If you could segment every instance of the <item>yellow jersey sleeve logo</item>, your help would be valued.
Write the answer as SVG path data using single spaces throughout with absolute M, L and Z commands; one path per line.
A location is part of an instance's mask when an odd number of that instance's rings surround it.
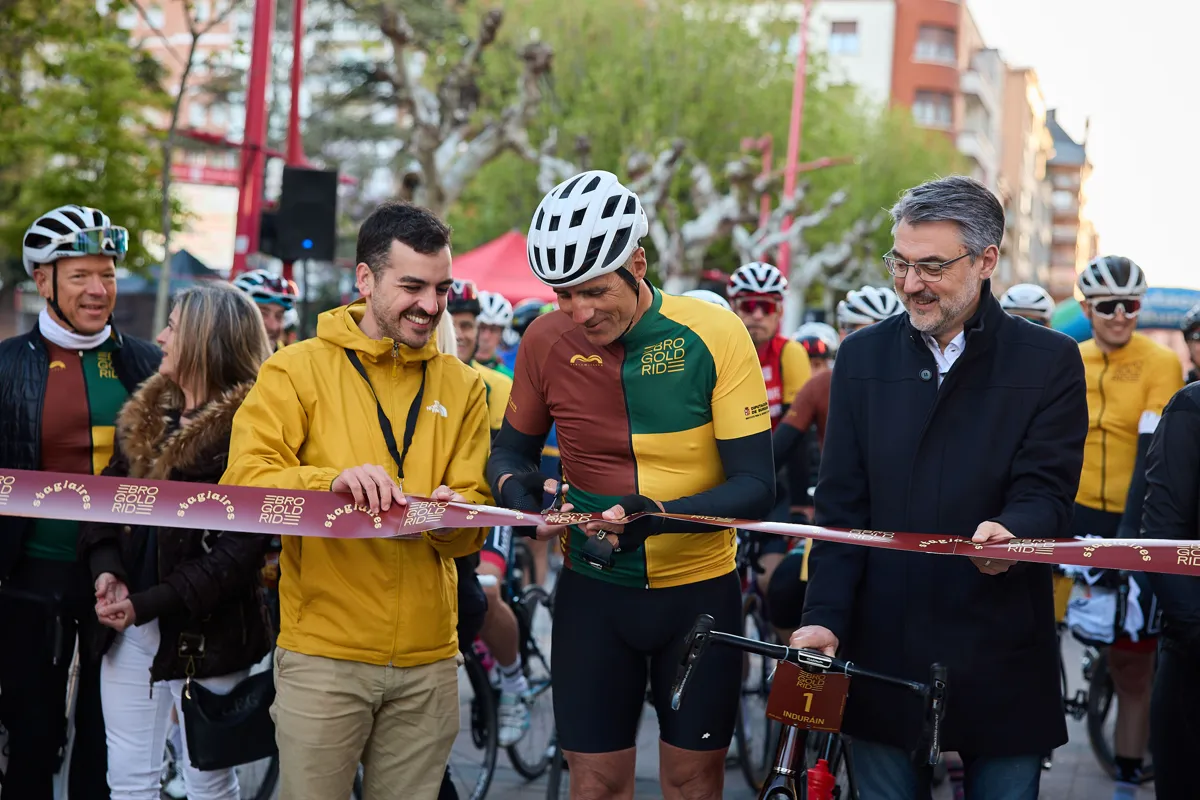
M 574 365 L 578 364 L 603 366 L 603 360 L 601 356 L 595 355 L 584 356 L 580 354 L 575 354 L 570 359 L 570 364 Z

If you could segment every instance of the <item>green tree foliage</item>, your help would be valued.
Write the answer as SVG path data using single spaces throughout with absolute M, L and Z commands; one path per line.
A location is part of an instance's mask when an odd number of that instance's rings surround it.
M 64 203 L 82 203 L 100 208 L 131 231 L 129 266 L 142 266 L 147 258 L 138 233 L 158 229 L 158 178 L 161 168 L 154 121 L 169 101 L 158 87 L 159 65 L 129 45 L 127 34 L 116 25 L 114 7 L 101 14 L 89 0 L 0 0 L 5 29 L 0 38 L 0 260 L 21 276 L 20 244 L 23 231 L 39 214 Z
M 795 31 L 794 23 L 766 22 L 753 33 L 738 22 L 746 4 L 712 0 L 708 14 L 694 13 L 699 4 L 677 0 L 597 0 L 585 3 L 563 3 L 559 0 L 511 0 L 505 3 L 506 21 L 496 48 L 513 52 L 534 32 L 555 48 L 551 98 L 544 108 L 533 141 L 540 141 L 552 125 L 559 131 L 559 155 L 572 159 L 571 144 L 577 136 L 587 136 L 592 146 L 587 166 L 623 173 L 626 156 L 637 150 L 654 152 L 676 136 L 687 140 L 686 159 L 707 163 L 719 179 L 722 164 L 739 154 L 743 138 L 770 134 L 774 141 L 774 168 L 781 169 L 785 159 L 795 63 L 786 50 L 788 39 Z M 851 87 L 826 87 L 823 55 L 811 52 L 800 162 L 826 157 L 854 156 L 857 163 L 826 168 L 801 176 L 812 184 L 812 201 L 819 203 L 839 188 L 849 189 L 850 198 L 817 233 L 814 248 L 836 237 L 854 220 L 891 205 L 901 190 L 933 176 L 961 170 L 961 160 L 944 134 L 926 132 L 913 125 L 906 109 L 880 113 L 866 106 Z M 535 181 L 537 167 L 510 153 L 487 166 L 451 214 L 459 250 L 483 243 L 513 227 L 523 231 L 540 197 Z M 514 57 L 489 59 L 480 92 L 488 104 L 501 102 L 519 66 Z M 709 252 L 708 265 L 730 269 L 735 255 L 727 245 L 717 245 Z M 677 199 L 686 200 L 686 164 L 675 184 Z M 484 0 L 468 10 L 476 13 L 487 6 Z

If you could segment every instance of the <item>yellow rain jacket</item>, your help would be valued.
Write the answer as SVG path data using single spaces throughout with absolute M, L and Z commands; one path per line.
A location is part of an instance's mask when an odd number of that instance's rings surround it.
M 484 471 L 489 449 L 489 415 L 484 382 L 477 372 L 454 357 L 440 354 L 433 338 L 421 350 L 367 337 L 358 327 L 366 305 L 361 301 L 320 314 L 316 338 L 297 343 L 275 354 L 263 365 L 256 383 L 234 418 L 225 484 L 287 489 L 327 490 L 342 470 L 367 463 L 382 466 L 395 477 L 397 471 L 380 428 L 374 396 L 348 359 L 345 347 L 357 352 L 393 428 L 398 448 L 402 448 L 407 415 L 420 385 L 423 364 L 426 371 L 425 386 L 412 443 L 405 460 L 403 488 L 408 494 L 426 496 L 443 483 L 473 503 L 491 502 Z M 330 539 L 284 535 L 280 561 L 281 647 L 308 655 L 402 667 L 432 663 L 457 655 L 457 574 L 453 559 L 480 550 L 487 530 L 474 528 L 432 531 L 419 541 Z

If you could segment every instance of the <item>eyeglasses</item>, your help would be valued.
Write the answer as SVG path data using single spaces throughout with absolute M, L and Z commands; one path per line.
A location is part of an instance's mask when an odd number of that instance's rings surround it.
M 1104 319 L 1113 319 L 1116 315 L 1118 309 L 1122 309 L 1126 318 L 1136 318 L 1140 312 L 1142 303 L 1140 299 L 1134 298 L 1112 298 L 1103 300 L 1091 302 L 1091 307 L 1094 314 Z
M 751 315 L 760 310 L 764 316 L 769 316 L 777 312 L 779 308 L 779 300 L 773 297 L 747 297 L 749 298 L 738 299 L 734 301 L 734 305 L 739 312 L 747 315 Z
M 1186 332 L 1185 333 L 1185 339 L 1188 341 L 1200 341 L 1200 327 L 1196 327 Z
M 120 259 L 128 252 L 128 230 L 122 227 L 112 226 L 108 227 L 87 229 L 63 236 L 58 243 L 58 250 L 67 249 L 79 255 L 105 255 Z
M 965 253 L 955 258 L 942 262 L 920 262 L 913 264 L 904 261 L 889 253 L 882 256 L 884 263 L 890 274 L 899 279 L 905 278 L 910 268 L 915 268 L 919 279 L 926 283 L 939 282 L 948 267 L 961 259 L 969 257 L 971 253 Z

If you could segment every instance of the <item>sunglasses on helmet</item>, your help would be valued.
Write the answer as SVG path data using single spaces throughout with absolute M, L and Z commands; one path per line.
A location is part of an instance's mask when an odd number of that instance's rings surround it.
M 1122 309 L 1126 318 L 1136 318 L 1140 312 L 1142 301 L 1136 298 L 1114 298 L 1097 301 L 1092 301 L 1091 306 L 1094 314 L 1104 319 L 1113 319 L 1116 315 L 1118 309 Z
M 747 297 L 743 298 L 735 299 L 734 304 L 735 308 L 742 313 L 752 315 L 756 311 L 760 311 L 765 315 L 770 315 L 775 313 L 779 309 L 780 301 L 773 297 Z
M 79 255 L 107 255 L 121 260 L 128 251 L 128 230 L 122 227 L 112 226 L 108 227 L 87 229 L 63 236 L 57 244 L 57 252 L 69 251 Z

